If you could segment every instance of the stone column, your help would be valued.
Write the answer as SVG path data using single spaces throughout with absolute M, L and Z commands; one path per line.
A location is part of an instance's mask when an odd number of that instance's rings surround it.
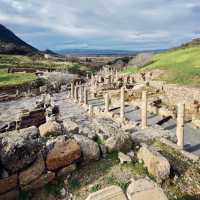
M 109 112 L 109 95 L 110 94 L 106 93 L 104 98 L 105 102 L 105 112 Z
M 75 102 L 78 102 L 78 94 L 79 86 L 75 86 L 74 95 Z
M 99 84 L 100 83 L 102 82 L 102 78 L 101 75 L 99 75 L 98 80 Z
M 79 103 L 83 103 L 84 99 L 83 91 L 84 87 L 82 86 L 80 86 L 79 89 Z
M 72 81 L 71 86 L 71 98 L 74 98 L 74 83 Z
M 88 91 L 86 87 L 84 89 L 84 105 L 87 105 L 88 103 Z
M 17 88 L 16 92 L 16 96 L 19 96 L 19 90 Z
M 120 118 L 123 122 L 124 121 L 125 113 L 125 89 L 123 86 L 121 89 L 120 105 Z
M 91 116 L 92 117 L 94 113 L 93 112 L 93 105 L 89 105 L 89 116 Z
M 176 130 L 177 140 L 177 144 L 182 150 L 184 147 L 184 119 L 185 109 L 185 105 L 181 103 L 179 104 L 178 105 L 177 120 L 177 126 Z
M 144 91 L 142 93 L 142 99 L 141 114 L 141 128 L 143 129 L 147 128 L 147 93 L 148 92 Z

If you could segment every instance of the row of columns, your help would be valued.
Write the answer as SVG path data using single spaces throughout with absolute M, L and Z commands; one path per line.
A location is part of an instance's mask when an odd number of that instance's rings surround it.
M 83 103 L 84 105 L 88 105 L 88 89 L 82 85 L 76 85 L 76 87 L 72 81 L 71 86 L 71 95 L 70 93 L 71 98 L 75 100 L 75 102 Z
M 178 104 L 177 115 L 177 127 L 176 132 L 177 140 L 177 144 L 180 148 L 184 148 L 184 121 L 185 105 L 183 104 Z M 84 105 L 88 105 L 88 89 L 85 87 L 81 85 L 76 85 L 75 87 L 74 83 L 71 83 L 71 98 L 75 99 L 75 101 L 80 103 L 84 103 Z M 147 128 L 148 124 L 147 123 L 148 116 L 147 105 L 148 100 L 147 99 L 147 92 L 145 91 L 142 92 L 141 107 L 141 128 L 143 129 Z M 125 117 L 125 89 L 126 88 L 122 87 L 120 93 L 120 117 L 121 121 L 124 121 Z M 105 112 L 109 112 L 109 108 L 110 100 L 109 95 L 107 92 L 104 97 L 105 105 Z M 89 114 L 92 115 L 93 111 L 93 106 L 91 105 L 89 105 Z
M 184 121 L 185 105 L 183 104 L 178 104 L 177 115 L 177 127 L 176 132 L 177 140 L 177 144 L 182 150 L 184 147 Z M 141 127 L 142 129 L 146 129 L 148 126 L 147 122 L 148 116 L 148 112 L 147 107 L 148 109 L 147 102 L 148 102 L 147 97 L 147 92 L 145 91 L 142 92 L 141 107 Z M 121 88 L 120 99 L 120 117 L 121 121 L 124 121 L 125 115 L 125 88 L 123 87 Z M 105 112 L 109 112 L 109 95 L 107 92 L 104 97 L 105 101 Z

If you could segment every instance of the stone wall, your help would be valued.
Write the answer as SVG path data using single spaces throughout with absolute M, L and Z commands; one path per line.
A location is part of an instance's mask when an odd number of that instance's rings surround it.
M 38 127 L 42 124 L 46 122 L 45 112 L 46 112 L 44 108 L 38 108 L 40 109 L 35 109 L 31 111 L 27 111 L 26 113 L 21 114 L 20 118 L 18 120 L 7 123 L 0 126 L 0 133 L 3 133 L 8 131 L 12 131 L 16 129 L 16 128 L 23 129 L 21 128 L 26 128 L 31 126 L 35 126 Z
M 167 99 L 171 104 L 184 103 L 186 104 L 186 108 L 190 108 L 192 103 L 193 104 L 196 101 L 200 103 L 200 89 L 198 88 L 194 88 L 183 86 L 179 86 L 172 84 L 167 84 L 163 85 L 163 90 L 165 93 L 168 99 Z

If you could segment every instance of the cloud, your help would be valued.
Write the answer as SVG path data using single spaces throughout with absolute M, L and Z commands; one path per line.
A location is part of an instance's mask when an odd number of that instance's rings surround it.
M 196 36 L 197 28 L 199 23 L 200 11 L 200 4 L 199 0 L 191 0 L 187 2 L 183 0 L 108 0 L 104 1 L 100 0 L 56 0 L 58 1 L 48 0 L 44 1 L 38 0 L 0 0 L 0 22 L 8 27 L 28 42 L 37 47 L 42 49 L 49 48 L 53 49 L 64 48 L 113 48 L 118 49 L 120 48 L 138 50 L 136 49 L 167 48 L 178 45 L 191 39 Z M 69 45 L 67 41 L 73 41 Z

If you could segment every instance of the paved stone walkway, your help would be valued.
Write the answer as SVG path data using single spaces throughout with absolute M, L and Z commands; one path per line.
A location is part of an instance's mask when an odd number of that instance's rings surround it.
M 200 156 L 200 129 L 196 129 L 192 127 L 191 123 L 186 123 L 185 126 L 185 137 L 184 142 L 185 140 L 185 150 L 194 154 L 198 156 Z M 126 106 L 125 109 L 125 116 L 131 121 L 140 123 L 141 121 L 141 110 L 133 107 L 134 106 Z M 174 138 L 176 138 L 176 122 L 174 119 L 170 119 L 170 120 L 162 124 L 161 128 L 166 131 L 166 133 L 174 142 Z M 157 123 L 161 120 L 162 120 L 162 117 L 157 115 L 148 113 L 148 126 L 151 127 L 155 127 Z M 92 104 L 96 106 L 101 106 L 105 105 L 103 99 L 98 99 L 97 101 L 93 100 L 93 101 L 89 103 Z M 151 128 L 145 131 L 140 131 L 140 134 L 150 134 L 150 132 L 156 130 Z M 116 109 L 112 111 L 114 113 L 118 113 L 119 115 L 119 109 Z M 163 133 L 163 131 L 159 130 L 158 131 L 158 132 Z
M 54 94 L 53 101 L 54 99 L 55 104 L 59 105 L 60 109 L 60 115 L 61 119 L 69 118 L 71 117 L 75 118 L 78 123 L 82 123 L 84 127 L 85 126 L 89 126 L 91 122 L 88 118 L 86 114 L 86 109 L 74 103 L 71 99 L 67 99 L 65 93 L 60 93 L 58 94 Z M 19 100 L 2 103 L 0 103 L 0 125 L 5 122 L 9 122 L 15 120 L 22 109 L 30 109 L 34 108 L 36 99 L 41 97 L 27 97 Z M 190 152 L 196 155 L 200 156 L 200 129 L 194 129 L 190 123 L 186 123 L 185 126 L 185 149 Z M 130 106 L 125 108 L 125 116 L 131 121 L 140 122 L 140 110 Z M 173 138 L 176 132 L 176 121 L 172 119 L 162 125 L 162 128 L 170 133 Z M 154 127 L 158 121 L 162 119 L 161 116 L 151 115 L 153 114 L 148 114 L 148 126 Z M 94 99 L 89 101 L 89 103 L 95 106 L 104 106 L 104 99 Z M 119 108 L 111 112 L 119 113 Z
M 195 154 L 196 155 L 200 156 L 200 129 L 194 129 L 191 124 L 192 123 L 186 123 L 185 126 L 185 140 L 184 138 L 185 144 L 185 150 Z M 135 122 L 141 122 L 140 115 L 140 109 L 137 109 L 130 106 L 129 106 L 125 108 L 125 116 L 130 120 Z M 162 123 L 162 128 L 171 132 L 171 137 L 175 136 L 176 132 L 176 121 L 173 119 L 171 119 L 163 124 Z M 162 117 L 157 115 L 148 113 L 148 126 L 150 126 L 154 127 L 158 121 L 162 120 Z M 115 112 L 117 112 L 116 109 Z

